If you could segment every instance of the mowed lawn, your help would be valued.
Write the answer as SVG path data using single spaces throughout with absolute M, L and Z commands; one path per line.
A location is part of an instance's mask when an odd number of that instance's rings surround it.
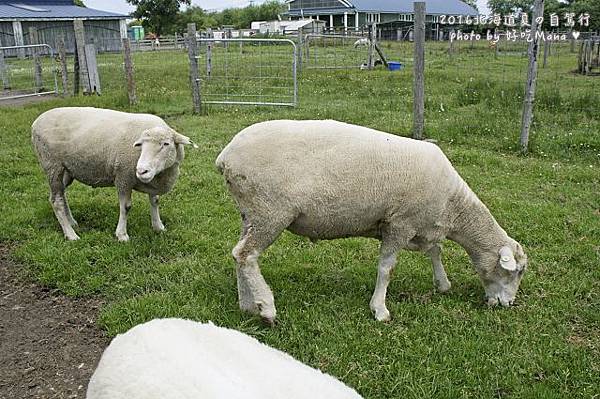
M 408 62 L 408 68 L 395 74 L 387 71 L 303 71 L 299 82 L 300 104 L 297 108 L 210 107 L 201 115 L 192 115 L 184 52 L 135 54 L 140 105 L 127 106 L 120 55 L 99 56 L 104 92 L 102 96 L 59 99 L 20 108 L 0 108 L 0 183 L 0 240 L 10 243 L 30 278 L 76 297 L 99 295 L 107 300 L 100 317 L 101 326 L 113 336 L 154 317 L 184 317 L 238 329 L 342 380 L 367 398 L 566 398 L 595 398 L 600 396 L 600 78 L 573 75 L 577 59 L 565 48 L 551 57 L 549 66 L 541 71 L 530 155 L 519 155 L 518 147 L 526 58 L 506 54 L 495 61 L 493 49 L 464 47 L 451 59 L 446 53 L 447 45 L 428 44 L 426 134 L 438 142 L 463 177 L 486 204 L 506 231 L 523 245 L 531 261 L 514 308 L 489 310 L 483 303 L 483 289 L 464 250 L 449 241 L 442 256 L 453 288 L 445 296 L 433 291 L 431 265 L 423 254 L 401 252 L 388 295 L 388 305 L 394 320 L 386 324 L 374 321 L 368 305 L 375 283 L 378 242 L 366 238 L 313 242 L 286 232 L 261 258 L 262 270 L 275 295 L 279 324 L 272 330 L 238 309 L 234 263 L 230 253 L 239 236 L 239 215 L 213 162 L 219 152 L 238 131 L 252 123 L 273 119 L 336 119 L 409 136 L 412 124 L 412 76 L 410 47 L 383 46 L 397 59 Z M 201 148 L 188 151 L 176 189 L 161 199 L 161 212 L 168 231 L 156 235 L 151 228 L 147 196 L 137 193 L 129 219 L 130 243 L 119 243 L 113 236 L 119 212 L 115 189 L 92 189 L 76 182 L 68 191 L 71 208 L 80 225 L 80 242 L 65 242 L 49 204 L 47 184 L 30 144 L 30 125 L 46 109 L 71 105 L 85 105 L 159 114 L 179 131 L 191 137 Z

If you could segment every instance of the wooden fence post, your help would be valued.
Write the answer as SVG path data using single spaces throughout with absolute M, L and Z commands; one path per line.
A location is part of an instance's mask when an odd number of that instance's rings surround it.
M 85 53 L 86 67 L 88 74 L 89 82 L 87 83 L 89 88 L 89 94 L 97 93 L 99 95 L 101 94 L 101 90 L 100 77 L 98 71 L 96 53 L 96 49 L 95 44 L 86 44 L 84 48 L 85 48 Z
M 42 69 L 42 65 L 40 55 L 40 48 L 31 48 L 32 52 L 34 67 L 34 76 L 35 86 L 36 92 L 42 92 L 43 90 Z M 31 45 L 35 45 L 40 44 L 37 27 L 29 27 L 29 37 Z
M 79 72 L 79 76 L 76 88 L 77 92 L 78 92 L 80 82 L 83 83 L 83 90 L 84 94 L 90 94 L 91 92 L 90 82 L 86 59 L 85 44 L 85 32 L 83 22 L 82 20 L 76 19 L 74 22 L 76 57 L 77 71 Z
M 424 74 L 425 64 L 425 26 L 426 2 L 414 2 L 414 79 L 413 94 L 414 98 L 413 107 L 413 139 L 423 139 L 424 125 L 424 102 L 425 78 Z
M 123 43 L 124 61 L 125 70 L 127 82 L 127 86 L 129 102 L 130 105 L 134 105 L 137 103 L 136 88 L 135 80 L 134 75 L 134 67 L 131 54 L 131 47 L 129 38 L 122 39 Z
M 10 77 L 8 67 L 6 63 L 5 62 L 4 55 L 4 51 L 0 49 L 0 77 L 2 81 L 2 87 L 5 91 L 6 90 L 10 89 Z M 2 42 L 0 37 L 0 47 L 3 47 Z
M 199 113 L 201 110 L 200 81 L 199 76 L 198 60 L 197 56 L 198 52 L 197 50 L 196 27 L 195 23 L 189 23 L 187 27 L 188 33 L 187 37 L 188 53 L 190 64 L 190 80 L 194 110 L 194 113 Z
M 542 17 L 544 12 L 544 0 L 535 0 L 534 7 L 534 15 L 532 24 L 533 40 L 529 44 L 528 53 L 529 59 L 528 76 L 526 86 L 522 120 L 522 124 L 520 140 L 521 150 L 524 154 L 528 151 L 528 147 L 531 124 L 533 119 L 533 110 L 535 98 L 538 60 L 539 38 L 536 33 L 542 27 L 537 23 L 537 19 Z
M 547 65 L 547 62 L 550 51 L 550 46 L 551 42 L 548 40 L 546 40 L 544 44 L 543 64 L 543 66 L 544 70 L 545 69 Z
M 374 51 L 375 33 L 376 31 L 374 27 L 375 25 L 373 22 L 372 24 L 368 26 L 368 60 L 367 65 L 368 69 L 373 69 L 375 60 L 374 59 Z
M 68 72 L 66 51 L 65 42 L 65 38 L 62 34 L 58 41 L 58 53 L 61 66 L 61 74 L 63 90 L 63 97 L 67 97 L 69 94 L 68 87 Z

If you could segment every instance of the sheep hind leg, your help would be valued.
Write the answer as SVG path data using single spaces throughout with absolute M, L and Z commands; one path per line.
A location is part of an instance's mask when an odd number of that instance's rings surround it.
M 119 200 L 119 207 L 120 211 L 118 224 L 115 233 L 116 236 L 120 242 L 125 242 L 129 241 L 129 237 L 127 231 L 127 216 L 130 210 L 131 206 L 131 190 L 119 190 L 118 194 Z
M 276 313 L 273 294 L 263 277 L 260 271 L 258 260 L 261 253 L 269 247 L 287 226 L 289 226 L 289 221 L 278 223 L 270 224 L 268 230 L 251 224 L 244 225 L 245 233 L 233 250 L 232 254 L 237 264 L 236 268 L 237 274 L 238 293 L 240 308 L 251 313 L 260 315 L 265 322 L 270 325 L 274 324 Z
M 397 257 L 397 249 L 394 248 L 382 243 L 380 253 L 380 257 L 379 261 L 376 286 L 370 302 L 370 308 L 378 321 L 391 321 L 391 315 L 385 304 L 387 290 L 391 277 L 392 271 L 396 263 Z
M 72 183 L 74 179 L 73 178 L 69 173 L 66 169 L 63 175 L 63 186 L 65 191 L 63 195 L 64 197 L 64 204 L 65 212 L 70 223 L 72 227 L 76 228 L 78 227 L 78 223 L 74 218 L 71 211 L 70 206 L 69 206 L 66 194 L 66 190 Z
M 427 253 L 431 259 L 433 267 L 433 277 L 434 285 L 439 292 L 444 293 L 449 291 L 451 287 L 451 284 L 444 269 L 444 267 L 441 261 L 441 247 L 439 244 L 435 244 Z
M 70 211 L 67 213 L 68 206 L 65 195 L 64 176 L 65 172 L 65 168 L 55 168 L 49 175 L 50 197 L 50 201 L 55 215 L 63 231 L 64 236 L 71 241 L 78 240 L 79 236 L 75 232 L 72 224 L 69 215 Z

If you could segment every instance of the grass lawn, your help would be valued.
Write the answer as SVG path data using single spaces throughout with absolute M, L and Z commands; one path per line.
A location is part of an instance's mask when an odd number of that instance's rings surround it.
M 192 115 L 185 53 L 173 52 L 135 54 L 140 105 L 128 107 L 119 55 L 99 56 L 103 96 L 53 100 L 20 108 L 0 108 L 0 168 L 0 241 L 16 243 L 14 256 L 24 263 L 31 278 L 75 297 L 99 295 L 107 299 L 99 320 L 112 336 L 155 317 L 184 317 L 238 329 L 331 374 L 357 389 L 366 398 L 525 398 L 600 397 L 600 78 L 574 76 L 576 57 L 563 47 L 552 56 L 548 68 L 541 69 L 530 155 L 519 155 L 518 147 L 526 58 L 507 55 L 495 60 L 491 49 L 465 47 L 450 59 L 445 46 L 429 44 L 426 83 L 426 136 L 436 139 L 451 161 L 509 234 L 523 245 L 531 261 L 513 309 L 489 309 L 483 304 L 483 289 L 464 251 L 452 242 L 445 246 L 443 257 L 453 288 L 446 296 L 433 292 L 431 265 L 425 255 L 402 252 L 387 297 L 393 321 L 386 324 L 374 321 L 367 306 L 375 284 L 378 244 L 375 240 L 351 239 L 313 243 L 286 232 L 261 258 L 262 272 L 275 293 L 279 324 L 271 330 L 238 309 L 234 265 L 230 252 L 239 237 L 239 216 L 213 163 L 218 153 L 239 130 L 255 122 L 273 119 L 336 119 L 408 136 L 412 125 L 412 76 L 410 47 L 384 46 L 394 58 L 408 63 L 402 72 L 372 71 L 303 71 L 299 82 L 300 104 L 297 108 L 210 107 L 201 115 Z M 158 235 L 152 231 L 146 195 L 135 195 L 129 222 L 130 243 L 119 243 L 113 236 L 118 217 L 118 203 L 115 189 L 92 189 L 76 182 L 69 190 L 70 205 L 80 225 L 80 241 L 66 243 L 50 206 L 47 185 L 30 144 L 30 125 L 40 113 L 55 106 L 86 105 L 158 114 L 197 143 L 201 149 L 188 151 L 177 186 L 161 199 L 161 213 L 168 231 Z

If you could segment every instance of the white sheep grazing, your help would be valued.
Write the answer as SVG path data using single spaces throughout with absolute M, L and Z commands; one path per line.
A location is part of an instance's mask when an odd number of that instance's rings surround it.
M 356 40 L 353 45 L 354 48 L 358 48 L 360 46 L 367 46 L 369 45 L 369 41 L 368 38 L 363 38 Z
M 238 331 L 181 319 L 157 319 L 133 328 L 124 334 L 116 337 L 104 352 L 88 386 L 86 399 L 232 399 L 236 398 L 255 399 L 355 399 L 362 398 L 355 391 L 329 375 L 307 366 L 282 352 L 262 344 L 255 339 Z
M 73 228 L 78 226 L 72 215 L 65 194 L 65 189 L 75 180 L 94 187 L 116 186 L 119 198 L 120 212 L 116 235 L 120 241 L 128 241 L 127 226 L 127 214 L 131 206 L 131 194 L 133 189 L 148 194 L 151 207 L 152 227 L 157 231 L 165 230 L 158 211 L 158 196 L 166 193 L 172 189 L 179 174 L 179 166 L 184 158 L 184 145 L 191 144 L 189 138 L 174 131 L 159 117 L 146 114 L 133 114 L 104 109 L 75 107 L 71 108 L 56 108 L 41 114 L 32 125 L 32 142 L 41 165 L 46 173 L 50 187 L 50 203 L 67 240 L 79 239 Z
M 314 239 L 330 239 L 359 236 L 378 238 L 381 242 L 377 281 L 370 305 L 377 320 L 386 321 L 391 318 L 385 303 L 387 286 L 399 249 L 420 250 L 429 254 L 433 264 L 434 282 L 439 290 L 444 292 L 451 288 L 441 261 L 441 243 L 446 237 L 463 246 L 470 256 L 484 286 L 489 305 L 501 304 L 507 306 L 513 302 L 525 268 L 527 259 L 520 244 L 509 237 L 456 171 L 440 149 L 434 144 L 405 138 L 362 127 L 334 121 L 270 121 L 253 125 L 239 132 L 217 158 L 216 165 L 225 177 L 229 190 L 236 201 L 242 217 L 242 236 L 232 253 L 237 263 L 238 294 L 241 309 L 261 315 L 266 322 L 273 323 L 276 313 L 272 292 L 261 274 L 257 260 L 259 256 L 285 230 Z

